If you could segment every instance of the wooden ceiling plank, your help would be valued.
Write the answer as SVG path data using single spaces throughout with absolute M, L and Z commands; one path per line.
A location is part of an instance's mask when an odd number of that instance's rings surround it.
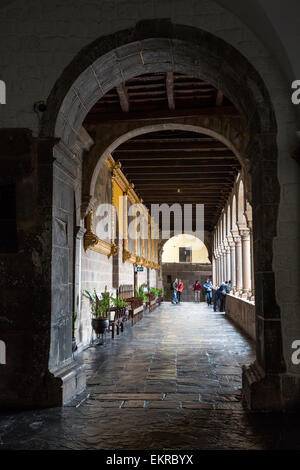
M 223 91 L 218 90 L 217 92 L 216 101 L 216 106 L 218 107 L 222 106 L 223 102 L 224 96 L 222 92 Z
M 232 106 L 224 106 L 216 107 L 210 106 L 212 107 L 206 107 L 192 108 L 188 109 L 184 108 L 172 110 L 168 109 L 145 110 L 137 111 L 132 111 L 129 113 L 107 112 L 107 109 L 103 112 L 91 111 L 86 118 L 85 123 L 96 123 L 104 121 L 106 122 L 111 121 L 136 120 L 141 120 L 172 119 L 182 117 L 196 117 L 201 115 L 214 116 L 227 116 L 238 117 L 240 120 L 238 111 Z
M 167 72 L 166 75 L 166 87 L 168 103 L 168 106 L 170 110 L 174 110 L 175 108 L 174 89 L 174 76 L 173 72 Z
M 121 108 L 124 113 L 128 113 L 130 109 L 130 104 L 126 87 L 124 83 L 120 83 L 116 88 L 119 98 Z

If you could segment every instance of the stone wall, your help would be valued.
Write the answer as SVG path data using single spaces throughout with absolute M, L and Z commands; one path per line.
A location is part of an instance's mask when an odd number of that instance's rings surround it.
M 254 303 L 244 299 L 228 294 L 226 297 L 226 315 L 235 323 L 247 334 L 249 335 L 252 340 L 256 341 L 256 326 L 255 305 Z
M 158 271 L 154 269 L 150 269 L 149 272 L 149 283 L 150 287 L 158 287 Z
M 81 283 L 81 291 L 88 290 L 92 292 L 95 288 L 98 294 L 103 293 L 106 286 L 111 293 L 115 294 L 115 291 L 112 286 L 112 258 L 108 259 L 105 255 L 89 250 L 85 253 L 83 249 L 82 260 Z M 90 341 L 92 332 L 91 323 L 90 306 L 88 300 L 84 297 L 82 297 L 81 310 L 76 325 L 77 328 L 76 333 L 76 339 L 80 347 L 86 346 Z
M 169 280 L 171 279 L 173 281 L 177 278 L 182 280 L 184 287 L 182 295 L 182 301 L 194 301 L 194 295 L 193 286 L 196 280 L 200 280 L 201 286 L 205 282 L 207 278 L 211 277 L 212 273 L 210 264 L 179 263 L 162 263 L 162 271 L 163 283 L 165 294 L 165 300 L 171 300 L 171 296 L 172 294 Z M 202 292 L 201 299 L 204 300 L 204 296 Z
M 100 295 L 106 287 L 115 297 L 117 288 L 121 285 L 134 285 L 134 266 L 128 262 L 123 263 L 122 258 L 122 243 L 119 244 L 120 249 L 119 254 L 109 258 L 105 255 L 91 250 L 85 252 L 82 246 L 81 269 L 81 291 L 86 290 L 92 291 L 95 289 Z M 91 319 L 89 302 L 85 297 L 81 295 L 79 313 L 76 323 L 76 337 L 77 345 L 79 350 L 88 346 L 92 337 Z M 149 279 L 150 287 L 157 287 L 157 271 L 153 269 L 149 269 Z M 137 273 L 137 286 L 147 282 L 147 268 L 144 268 L 144 271 Z M 118 277 L 114 279 L 114 264 L 117 264 Z M 116 283 L 117 278 L 119 283 Z

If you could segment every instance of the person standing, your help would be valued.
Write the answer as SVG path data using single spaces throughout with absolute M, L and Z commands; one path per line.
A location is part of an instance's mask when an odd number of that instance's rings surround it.
M 215 292 L 214 299 L 214 304 L 213 306 L 214 312 L 217 312 L 218 301 L 220 297 L 220 287 L 217 287 Z
M 220 312 L 225 312 L 226 304 L 227 287 L 227 283 L 223 282 L 222 283 L 220 287 L 220 295 L 219 293 L 220 301 Z
M 199 281 L 197 280 L 194 285 L 194 290 L 195 302 L 200 302 L 200 298 L 201 290 L 202 287 Z
M 226 312 L 226 302 L 227 294 L 229 294 L 231 290 L 231 280 L 227 281 L 225 281 L 225 286 L 226 294 L 224 298 L 224 304 L 223 309 L 224 307 L 224 312 Z
M 178 303 L 182 302 L 181 301 L 181 296 L 183 289 L 183 284 L 181 280 L 179 280 L 178 285 L 178 293 L 177 291 Z
M 203 286 L 206 294 L 207 305 L 210 306 L 212 301 L 212 298 L 213 286 L 210 280 L 208 279 L 207 279 Z
M 173 283 L 172 288 L 173 286 L 173 297 L 171 303 L 175 305 L 178 303 L 178 295 L 177 297 L 178 289 L 178 280 L 177 277 Z

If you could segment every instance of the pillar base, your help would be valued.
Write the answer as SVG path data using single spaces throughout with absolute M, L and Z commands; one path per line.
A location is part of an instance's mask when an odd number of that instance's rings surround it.
M 22 374 L 18 372 L 14 375 L 6 375 L 4 383 L 5 386 L 0 387 L 0 410 L 22 410 L 29 409 L 46 408 L 64 405 L 74 398 L 86 388 L 86 382 L 85 365 L 77 361 L 73 361 L 63 367 L 51 372 L 48 370 L 44 372 L 40 369 L 39 374 L 30 374 L 30 370 Z
M 300 411 L 300 377 L 293 376 L 286 373 L 282 374 L 278 373 L 270 373 L 266 374 L 258 364 L 255 362 L 248 367 L 243 366 L 243 396 L 244 402 L 249 410 L 256 411 L 271 411 L 275 412 L 282 411 Z
M 74 361 L 61 369 L 56 370 L 54 374 L 58 382 L 59 389 L 57 395 L 58 403 L 57 401 L 56 406 L 60 406 L 64 405 L 70 401 L 85 390 L 86 386 L 86 382 L 85 365 L 82 363 Z

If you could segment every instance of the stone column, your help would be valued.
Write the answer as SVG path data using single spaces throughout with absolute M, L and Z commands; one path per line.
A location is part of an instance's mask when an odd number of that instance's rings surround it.
M 240 227 L 240 231 L 242 240 L 242 262 L 243 284 L 243 296 L 247 297 L 249 291 L 251 290 L 251 260 L 250 237 L 250 229 L 247 227 Z
M 251 300 L 254 300 L 255 292 L 254 270 L 254 261 L 253 242 L 253 234 L 252 223 L 251 221 L 251 226 L 249 223 L 250 235 L 250 250 L 251 268 Z
M 236 290 L 239 291 L 243 287 L 242 266 L 242 253 L 241 236 L 240 236 L 238 231 L 236 230 L 231 232 L 233 233 L 232 234 L 235 245 L 235 250 L 236 278 Z
M 254 266 L 254 256 L 253 237 L 253 231 L 251 227 L 250 232 L 250 236 L 251 242 L 250 240 L 251 256 L 251 285 L 252 295 L 251 300 L 254 300 L 255 298 L 255 289 Z
M 214 286 L 216 282 L 216 263 L 215 254 L 213 254 L 212 259 L 212 279 Z
M 215 284 L 216 286 L 219 282 L 220 274 L 220 260 L 219 253 L 218 249 L 215 250 L 216 262 L 216 279 Z
M 249 205 L 250 204 L 247 204 L 248 208 L 245 212 L 245 216 L 247 221 L 247 226 L 250 230 L 250 246 L 251 266 L 251 300 L 254 300 L 255 292 L 254 270 L 254 262 L 253 241 L 253 229 L 252 210 Z
M 225 275 L 227 281 L 231 280 L 231 255 L 230 246 L 227 238 L 225 246 L 226 255 L 226 277 Z
M 223 259 L 223 272 L 222 281 L 224 281 L 225 283 L 227 272 L 227 257 L 226 248 L 224 244 L 223 247 L 222 255 Z
M 235 243 L 232 237 L 229 240 L 230 251 L 231 267 L 231 283 L 233 289 L 234 285 L 236 288 L 236 254 Z
M 83 237 L 86 230 L 83 226 L 76 226 L 75 232 L 76 236 L 75 245 L 75 267 L 74 272 L 75 276 L 74 283 L 74 306 L 73 308 L 77 315 L 77 317 L 80 321 L 81 305 L 81 293 L 82 289 L 81 284 L 81 261 L 82 257 Z M 76 330 L 77 341 L 79 341 L 78 331 Z
M 220 284 L 223 281 L 225 268 L 225 264 L 224 249 L 223 244 L 221 244 L 219 245 L 220 259 Z

